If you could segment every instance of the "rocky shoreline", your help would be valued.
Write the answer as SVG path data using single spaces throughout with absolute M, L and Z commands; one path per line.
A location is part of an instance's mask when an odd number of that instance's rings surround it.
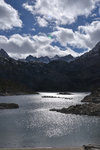
M 70 114 L 85 115 L 92 116 L 96 116 L 100 117 L 100 89 L 99 89 L 92 91 L 90 95 L 87 96 L 81 101 L 85 103 L 81 104 L 79 104 L 74 106 L 74 105 L 69 107 L 69 108 L 56 109 L 54 108 L 55 109 L 50 109 L 50 111 L 54 111 L 66 114 Z
M 19 105 L 14 103 L 0 103 L 0 109 L 18 109 L 19 107 Z
M 39 94 L 39 92 L 12 92 L 8 93 L 10 92 L 6 92 L 4 93 L 0 92 L 0 96 L 9 96 L 22 95 L 35 94 Z
M 85 104 L 73 106 L 68 107 L 70 108 L 55 109 L 51 109 L 50 111 L 55 111 L 67 114 L 72 114 L 81 115 L 96 116 L 100 116 L 100 104 L 96 104 L 90 103 L 92 104 Z
M 96 103 L 100 103 L 100 89 L 98 89 L 93 91 L 92 91 L 90 95 L 86 96 L 82 101 L 83 102 Z
M 90 145 L 83 145 L 83 150 L 100 150 L 100 145 L 94 145 L 88 144 Z
M 59 148 L 53 148 L 49 147 L 39 148 L 9 148 L 11 149 L 7 148 L 2 148 L 4 149 L 0 148 L 0 150 L 4 150 L 2 149 L 7 150 L 100 150 L 100 145 L 84 145 L 80 147 L 73 147 Z

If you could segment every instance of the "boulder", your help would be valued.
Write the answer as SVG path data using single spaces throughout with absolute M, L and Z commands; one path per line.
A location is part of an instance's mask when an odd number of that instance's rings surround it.
M 85 150 L 100 150 L 100 145 L 94 145 L 88 144 L 90 145 L 84 145 L 83 148 Z

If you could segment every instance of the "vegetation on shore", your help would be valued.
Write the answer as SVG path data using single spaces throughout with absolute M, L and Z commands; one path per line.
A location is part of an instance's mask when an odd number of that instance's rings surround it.
M 37 92 L 33 92 L 33 90 L 29 88 L 28 89 L 25 85 L 15 81 L 7 80 L 0 80 L 0 96 L 16 95 L 20 95 L 33 94 L 40 94 Z

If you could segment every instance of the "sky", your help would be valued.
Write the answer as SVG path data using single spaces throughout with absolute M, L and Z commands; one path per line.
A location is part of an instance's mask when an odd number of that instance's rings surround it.
M 7 51 L 10 56 L 16 59 L 21 59 L 27 57 L 28 55 L 32 55 L 36 57 L 46 56 L 53 57 L 56 55 L 63 56 L 70 54 L 75 57 L 79 56 L 86 52 L 90 51 L 100 40 L 100 0 L 0 0 L 0 47 Z

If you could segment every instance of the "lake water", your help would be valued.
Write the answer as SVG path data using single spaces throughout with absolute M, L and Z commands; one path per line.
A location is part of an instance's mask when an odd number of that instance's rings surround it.
M 85 97 L 87 93 L 72 93 L 72 95 L 59 95 L 56 93 L 41 93 L 38 95 L 32 95 L 12 96 L 0 97 L 0 102 L 11 102 L 19 104 L 20 109 L 6 110 L 0 110 L 0 147 L 9 147 L 7 148 L 16 147 L 20 147 L 18 148 L 25 147 L 58 147 L 75 146 L 79 146 L 92 143 L 93 144 L 100 144 L 100 118 L 98 117 L 92 117 L 76 115 L 66 114 L 62 114 L 57 112 L 53 112 L 49 111 L 49 109 L 54 108 L 59 108 L 66 107 L 77 104 L 77 103 L 81 103 L 80 101 Z M 59 97 L 61 98 L 42 98 L 42 96 L 46 96 L 46 95 Z M 67 99 L 63 98 L 65 97 L 69 99 Z

